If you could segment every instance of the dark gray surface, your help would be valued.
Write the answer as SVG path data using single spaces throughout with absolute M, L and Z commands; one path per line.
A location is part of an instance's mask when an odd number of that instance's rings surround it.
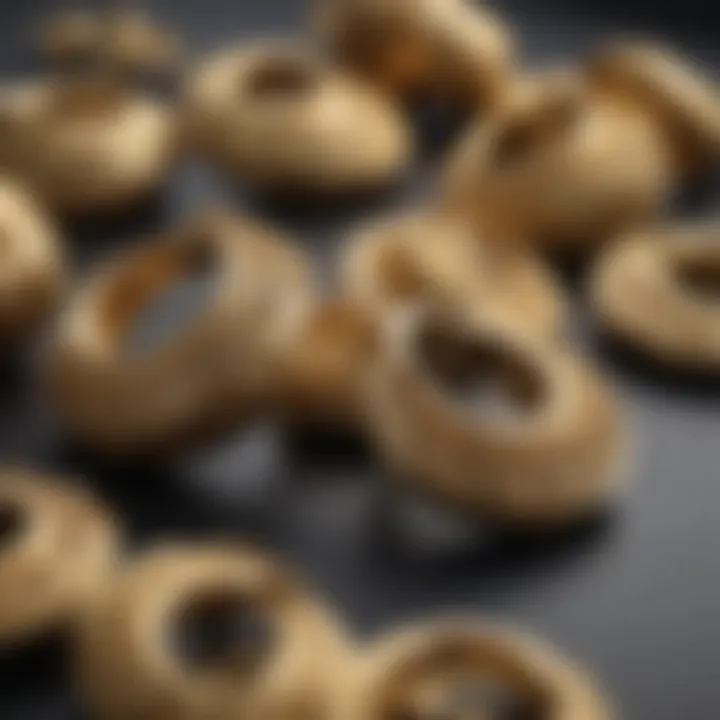
M 617 385 L 627 407 L 637 444 L 631 486 L 615 512 L 604 522 L 574 537 L 536 545 L 518 542 L 486 547 L 456 562 L 432 563 L 395 554 L 377 540 L 369 509 L 377 472 L 364 454 L 329 442 L 288 445 L 272 426 L 262 426 L 220 448 L 176 460 L 164 469 L 108 467 L 64 446 L 39 392 L 33 352 L 6 362 L 0 380 L 0 457 L 7 461 L 24 460 L 41 467 L 71 469 L 86 475 L 124 513 L 133 536 L 140 542 L 162 536 L 221 534 L 253 538 L 279 548 L 305 570 L 310 580 L 334 602 L 352 627 L 363 635 L 383 629 L 404 618 L 453 609 L 471 610 L 520 622 L 559 645 L 594 669 L 626 718 L 668 720 L 711 717 L 720 703 L 719 645 L 720 572 L 715 552 L 720 542 L 720 489 L 716 465 L 720 433 L 720 394 L 716 388 L 679 382 L 604 354 L 602 358 Z M 720 61 L 717 33 L 706 5 L 692 1 L 663 10 L 648 1 L 614 9 L 612 3 L 599 3 L 596 11 L 578 2 L 514 0 L 505 3 L 507 17 L 522 32 L 528 63 L 570 59 L 607 31 L 638 28 L 658 32 L 712 65 Z M 155 5 L 188 34 L 199 51 L 242 37 L 291 32 L 300 27 L 305 5 L 299 0 L 166 0 Z M 73 231 L 69 239 L 79 270 L 112 253 L 139 232 L 156 229 L 202 205 L 203 199 L 225 197 L 241 208 L 244 199 L 204 169 L 188 165 L 173 181 L 161 206 L 140 216 Z M 41 648 L 0 661 L 0 719 L 75 718 L 79 707 L 63 678 L 62 665 L 53 649 Z M 348 226 L 366 215 L 415 198 L 429 186 L 427 171 L 413 178 L 391 198 L 326 210 L 266 206 L 253 208 L 289 230 L 320 257 L 329 255 Z M 27 68 L 24 33 L 45 4 L 28 0 L 2 8 L 0 65 L 8 74 Z M 712 208 L 715 193 L 690 199 L 678 212 L 705 212 Z M 591 347 L 597 345 L 590 322 L 580 315 L 580 334 Z M 259 493 L 239 488 L 256 482 Z

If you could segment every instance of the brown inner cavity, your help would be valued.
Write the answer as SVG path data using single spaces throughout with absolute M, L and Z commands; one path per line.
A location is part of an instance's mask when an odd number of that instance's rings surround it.
M 0 548 L 4 549 L 16 542 L 24 531 L 26 523 L 26 518 L 19 508 L 14 504 L 7 502 L 3 502 L 0 506 Z
M 319 82 L 318 69 L 302 58 L 276 58 L 265 61 L 254 68 L 248 79 L 243 81 L 243 92 L 248 96 L 256 100 L 275 99 L 292 100 L 303 99 L 315 89 Z
M 183 664 L 191 668 L 222 673 L 227 672 L 239 678 L 257 676 L 277 646 L 277 633 L 271 616 L 242 593 L 227 589 L 219 589 L 204 592 L 190 598 L 182 607 L 170 627 L 170 640 L 173 651 Z
M 547 720 L 552 714 L 552 695 L 540 680 L 532 677 L 521 665 L 499 651 L 495 653 L 492 648 L 474 650 L 463 647 L 445 648 L 442 643 L 404 666 L 392 686 L 384 712 L 388 720 Z
M 512 420 L 526 415 L 540 406 L 545 398 L 545 386 L 538 374 L 521 358 L 517 357 L 513 351 L 490 338 L 473 337 L 440 323 L 431 322 L 425 325 L 419 334 L 417 348 L 420 360 L 434 381 L 456 402 L 485 420 L 494 421 Z
M 695 258 L 678 264 L 675 269 L 676 277 L 683 289 L 706 302 L 720 303 L 720 258 Z
M 568 92 L 554 95 L 545 99 L 535 107 L 524 110 L 509 118 L 498 134 L 493 151 L 494 162 L 500 167 L 527 159 L 545 145 L 556 142 L 567 135 L 579 120 L 583 109 L 582 98 L 576 94 Z

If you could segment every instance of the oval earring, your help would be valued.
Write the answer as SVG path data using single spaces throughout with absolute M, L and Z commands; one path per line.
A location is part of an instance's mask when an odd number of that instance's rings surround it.
M 174 114 L 168 107 L 148 95 L 123 88 L 106 78 L 81 77 L 33 82 L 0 89 L 0 115 L 21 117 L 23 121 L 9 124 L 0 152 L 0 166 L 23 180 L 49 208 L 67 217 L 88 216 L 117 211 L 151 197 L 159 191 L 177 155 L 178 141 Z
M 219 545 L 198 547 L 174 544 L 154 548 L 124 569 L 80 626 L 78 634 L 79 679 L 87 705 L 101 718 L 163 720 L 170 716 L 184 720 L 202 720 L 211 716 L 239 720 L 326 717 L 329 689 L 349 670 L 350 658 L 344 632 L 331 613 L 296 583 L 287 570 L 267 557 L 245 548 Z
M 385 340 L 368 377 L 366 396 L 370 431 L 389 470 L 390 481 L 459 513 L 502 525 L 540 527 L 570 523 L 602 509 L 614 498 L 625 459 L 621 417 L 611 390 L 591 366 L 564 346 L 540 341 L 496 322 L 414 308 L 393 313 L 387 323 Z
M 263 192 L 308 195 L 340 196 L 377 190 L 398 180 L 410 162 L 412 150 L 409 128 L 394 106 L 365 83 L 334 68 L 308 51 L 293 44 L 252 45 L 219 53 L 208 60 L 190 81 L 186 96 L 186 125 L 194 146 L 215 163 L 248 183 L 251 188 Z
M 437 308 L 454 308 L 465 314 L 489 317 L 540 338 L 555 339 L 562 336 L 568 313 L 568 302 L 557 280 L 543 262 L 526 253 L 503 249 L 462 220 L 425 211 L 376 221 L 356 231 L 345 244 L 340 261 L 340 290 L 350 301 L 365 309 L 379 322 L 393 306 L 417 303 Z
M 514 71 L 514 41 L 508 28 L 490 9 L 462 0 L 429 0 L 418 3 L 410 0 L 381 1 L 371 0 L 321 1 L 316 3 L 311 23 L 315 33 L 340 64 L 363 76 L 392 96 L 406 101 L 418 98 L 442 106 L 463 108 L 472 112 L 493 108 L 501 102 Z
M 537 639 L 504 625 L 467 617 L 455 620 L 440 620 L 414 624 L 389 634 L 369 646 L 348 683 L 339 689 L 336 716 L 339 720 L 384 720 L 388 718 L 409 717 L 425 720 L 432 718 L 489 717 L 536 717 L 551 720 L 571 720 L 576 717 L 591 720 L 612 720 L 614 713 L 596 684 L 585 671 Z
M 678 57 L 632 44 L 611 46 L 589 58 L 579 71 L 550 73 L 519 81 L 501 113 L 473 129 L 459 146 L 450 161 L 440 206 L 470 218 L 479 228 L 503 237 L 508 235 L 523 238 L 532 248 L 576 254 L 591 251 L 628 229 L 659 214 L 682 182 L 697 170 L 699 163 L 716 164 L 720 153 L 720 130 L 716 109 L 720 104 L 714 86 Z
M 6 468 L 0 471 L 0 579 L 3 589 L 0 599 L 0 646 L 12 647 L 33 641 L 44 634 L 74 626 L 106 585 L 116 568 L 116 561 L 120 546 L 120 535 L 114 519 L 107 509 L 78 484 L 65 478 L 47 476 L 18 469 Z
M 720 233 L 720 228 L 710 223 L 698 223 L 693 225 L 668 226 L 627 235 L 601 254 L 593 270 L 589 285 L 594 311 L 602 327 L 610 336 L 639 351 L 645 356 L 671 368 L 713 374 L 720 370 L 720 336 L 717 330 L 717 320 L 720 315 L 720 253 L 715 243 Z
M 257 223 L 221 212 L 201 217 L 196 223 L 145 244 L 120 259 L 109 262 L 79 287 L 60 319 L 49 354 L 47 374 L 55 406 L 70 431 L 88 444 L 111 453 L 154 454 L 196 441 L 251 418 L 268 398 L 274 380 L 272 359 L 312 295 L 312 283 L 304 256 L 283 238 Z M 182 333 L 149 353 L 136 356 L 122 352 L 122 336 L 147 303 L 176 279 L 203 263 L 217 264 L 216 290 L 202 316 Z

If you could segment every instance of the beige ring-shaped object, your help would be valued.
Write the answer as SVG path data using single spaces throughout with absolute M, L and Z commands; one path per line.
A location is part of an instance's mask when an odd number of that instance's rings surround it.
M 572 521 L 605 506 L 615 494 L 621 457 L 621 423 L 612 390 L 592 368 L 568 348 L 540 342 L 500 324 L 440 315 L 415 308 L 392 313 L 386 328 L 386 338 L 368 380 L 366 396 L 369 428 L 395 482 L 461 513 L 492 521 L 541 526 Z M 477 408 L 477 391 L 493 387 L 481 382 L 495 381 L 505 401 L 495 414 Z
M 671 49 L 651 42 L 613 42 L 604 47 L 588 62 L 587 72 L 593 82 L 607 92 L 622 96 L 632 103 L 640 105 L 651 115 L 664 124 L 670 141 L 676 146 L 681 166 L 685 172 L 692 172 L 717 163 L 720 159 L 720 85 L 706 76 L 700 66 L 681 56 Z
M 335 298 L 319 301 L 306 315 L 286 342 L 279 358 L 278 380 L 276 385 L 278 404 L 284 417 L 293 424 L 309 426 L 343 426 L 354 428 L 362 425 L 363 412 L 361 395 L 364 375 L 377 345 L 377 324 L 367 312 L 345 299 Z
M 35 41 L 38 51 L 43 58 L 54 64 L 60 64 L 80 62 L 85 63 L 89 62 L 97 50 L 98 39 L 100 34 L 100 19 L 95 13 L 84 10 L 73 9 L 63 11 L 48 18 L 39 27 Z
M 0 178 L 0 251 L 2 258 L 0 269 L 0 336 L 6 339 L 21 337 L 35 329 L 39 324 L 46 320 L 56 305 L 64 286 L 65 274 L 60 242 L 56 228 L 40 207 L 23 187 L 8 178 Z
M 175 117 L 168 107 L 144 94 L 124 89 L 106 79 L 81 78 L 76 80 L 41 81 L 4 86 L 0 91 L 0 167 L 23 179 L 39 198 L 54 210 L 71 216 L 88 215 L 123 209 L 158 192 L 170 169 L 177 150 Z
M 178 68 L 182 55 L 181 43 L 178 38 L 158 25 L 147 13 L 137 8 L 120 8 L 115 11 L 104 13 L 80 10 L 65 10 L 49 18 L 39 29 L 36 42 L 40 54 L 51 63 L 62 66 L 67 63 L 82 64 L 88 69 L 98 66 L 113 72 L 136 74 L 165 74 Z
M 677 188 L 682 173 L 676 151 L 663 123 L 632 97 L 606 90 L 583 73 L 553 71 L 519 82 L 503 110 L 471 130 L 451 155 L 439 204 L 447 210 L 470 219 L 481 231 L 496 237 L 514 236 L 541 250 L 581 254 L 597 247 L 619 232 L 661 212 Z
M 70 430 L 82 440 L 103 450 L 131 453 L 150 453 L 196 439 L 247 419 L 266 398 L 272 378 L 271 358 L 302 315 L 312 287 L 309 270 L 300 252 L 262 225 L 221 212 L 208 214 L 176 233 L 156 238 L 101 268 L 82 285 L 62 315 L 49 356 L 48 371 L 50 388 L 56 409 Z M 123 352 L 122 338 L 144 307 L 174 282 L 196 269 L 218 268 L 213 294 L 199 318 L 177 336 L 145 354 L 134 355 Z
M 76 622 L 112 574 L 119 549 L 119 532 L 109 511 L 83 489 L 63 478 L 37 474 L 23 470 L 6 468 L 0 472 L 0 628 L 0 647 L 8 647 L 33 640 L 46 633 L 67 628 Z
M 161 75 L 171 73 L 179 68 L 183 57 L 182 43 L 177 36 L 157 23 L 147 12 L 137 8 L 120 8 L 107 18 L 107 25 L 99 40 L 103 45 L 98 51 L 110 67 L 122 73 L 139 74 L 147 73 Z
M 462 0 L 320 0 L 312 20 L 315 32 L 341 63 L 371 80 L 376 85 L 403 99 L 426 98 L 435 102 L 473 109 L 491 107 L 500 101 L 512 76 L 514 61 L 514 41 L 508 28 L 490 9 Z
M 555 277 L 543 263 L 524 252 L 504 251 L 492 246 L 468 224 L 460 220 L 422 212 L 373 222 L 351 236 L 340 259 L 340 286 L 343 294 L 379 320 L 394 306 L 421 301 L 437 307 L 461 307 L 463 311 L 491 318 L 525 332 L 548 338 L 559 337 L 567 321 L 567 300 Z
M 598 259 L 590 283 L 593 306 L 603 328 L 611 335 L 665 365 L 681 369 L 709 372 L 720 372 L 720 303 L 717 292 L 720 275 L 720 247 L 716 244 L 720 234 L 719 225 L 697 223 L 635 233 L 626 237 L 605 251 Z
M 214 162 L 239 176 L 259 190 L 305 193 L 338 194 L 375 190 L 391 183 L 400 177 L 411 159 L 412 143 L 409 127 L 393 105 L 372 88 L 331 66 L 302 46 L 277 42 L 268 44 L 252 44 L 217 54 L 207 61 L 190 80 L 187 92 L 187 126 L 195 146 Z
M 414 625 L 395 632 L 371 645 L 359 671 L 351 677 L 350 686 L 338 703 L 337 720 L 389 720 L 400 717 L 421 720 L 505 717 L 516 716 L 549 720 L 610 720 L 615 716 L 600 690 L 586 672 L 539 640 L 511 628 L 467 618 Z M 507 708 L 508 714 L 494 713 Z
M 342 680 L 350 665 L 344 634 L 334 617 L 309 595 L 282 568 L 264 556 L 239 547 L 170 545 L 156 548 L 125 569 L 87 617 L 79 635 L 78 662 L 80 683 L 89 706 L 101 720 L 127 720 L 140 717 L 150 720 L 205 720 L 212 717 L 228 720 L 287 720 L 327 716 L 328 688 Z M 172 641 L 179 630 L 200 635 L 199 641 L 187 648 Z M 203 625 L 212 631 L 214 620 L 216 646 L 202 636 Z M 227 622 L 227 632 L 218 633 Z

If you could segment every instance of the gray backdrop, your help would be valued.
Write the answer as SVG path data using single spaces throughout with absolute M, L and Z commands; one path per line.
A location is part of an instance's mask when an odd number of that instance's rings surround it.
M 717 649 L 720 644 L 720 572 L 714 550 L 720 542 L 720 492 L 716 461 L 720 439 L 720 394 L 716 385 L 666 376 L 600 346 L 590 320 L 579 310 L 577 327 L 580 340 L 597 351 L 619 389 L 632 422 L 637 448 L 631 486 L 614 512 L 570 536 L 538 542 L 519 539 L 486 540 L 435 561 L 418 537 L 400 547 L 387 536 L 387 518 L 376 512 L 379 472 L 368 455 L 351 443 L 319 438 L 288 441 L 270 424 L 263 424 L 209 451 L 175 458 L 161 468 L 109 466 L 68 446 L 61 438 L 36 386 L 39 350 L 5 360 L 0 378 L 0 458 L 82 473 L 124 512 L 134 543 L 165 536 L 221 534 L 253 539 L 274 547 L 299 564 L 314 585 L 325 593 L 355 630 L 365 636 L 410 617 L 454 609 L 471 610 L 524 623 L 579 658 L 597 673 L 626 718 L 663 720 L 707 717 L 720 702 Z M 328 258 L 350 224 L 366 216 L 419 198 L 431 188 L 432 157 L 429 152 L 412 178 L 392 196 L 324 209 L 253 203 L 200 166 L 186 166 L 173 180 L 162 202 L 130 217 L 68 230 L 76 267 L 85 269 L 145 232 L 192 213 L 205 199 L 221 197 L 268 217 L 295 234 L 319 258 Z M 713 65 L 720 60 L 717 33 L 708 7 L 694 1 L 662 10 L 649 1 L 615 9 L 612 4 L 509 0 L 504 4 L 507 17 L 523 34 L 527 64 L 572 59 L 597 37 L 612 30 L 643 29 L 661 34 Z M 299 31 L 306 4 L 300 0 L 166 0 L 155 5 L 187 33 L 198 52 L 238 38 Z M 81 713 L 67 682 L 67 666 L 52 643 L 0 659 L 0 719 L 75 718 Z M 24 34 L 48 4 L 28 0 L 3 7 L 0 64 L 9 75 L 31 69 Z M 154 313 L 149 325 L 156 330 L 185 313 L 193 295 L 187 288 Z M 677 214 L 711 212 L 717 194 L 711 187 L 682 199 Z M 573 271 L 567 276 L 582 309 L 581 277 Z

